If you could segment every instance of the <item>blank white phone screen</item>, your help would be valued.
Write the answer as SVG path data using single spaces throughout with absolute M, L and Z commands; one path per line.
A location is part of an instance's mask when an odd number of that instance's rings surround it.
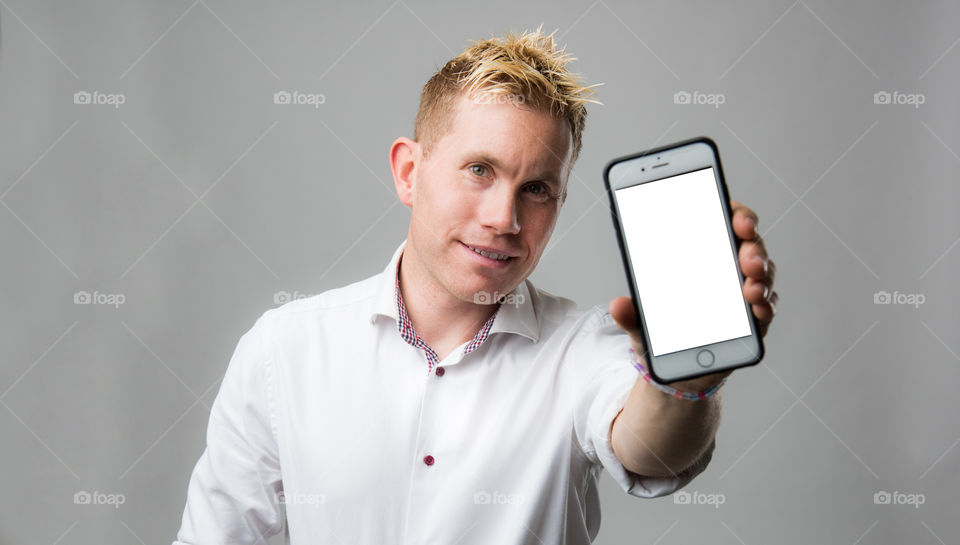
M 649 333 L 652 354 L 656 356 L 750 335 L 751 331 L 713 169 L 707 168 L 616 190 L 621 222 L 637 285 L 638 295 Z

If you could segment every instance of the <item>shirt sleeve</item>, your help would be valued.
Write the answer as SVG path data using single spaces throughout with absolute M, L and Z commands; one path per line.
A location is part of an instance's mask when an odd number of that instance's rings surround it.
M 241 338 L 229 363 L 218 393 L 212 406 L 206 436 L 207 444 L 190 477 L 182 523 L 173 545 L 243 544 L 266 543 L 266 539 L 282 531 L 284 519 L 280 508 L 282 484 L 278 453 L 276 421 L 273 409 L 274 397 L 273 362 L 264 340 L 265 314 Z
M 615 456 L 611 443 L 611 428 L 613 421 L 624 405 L 639 375 L 630 360 L 630 342 L 628 336 L 616 323 L 610 314 L 597 307 L 593 307 L 581 330 L 577 332 L 571 342 L 569 355 L 577 371 L 574 423 L 575 434 L 583 453 L 590 462 L 605 469 L 626 493 L 636 497 L 651 498 L 668 495 L 685 486 L 704 470 L 710 462 L 715 446 L 715 439 L 711 442 L 704 454 L 692 465 L 675 476 L 659 477 L 641 476 L 626 469 Z

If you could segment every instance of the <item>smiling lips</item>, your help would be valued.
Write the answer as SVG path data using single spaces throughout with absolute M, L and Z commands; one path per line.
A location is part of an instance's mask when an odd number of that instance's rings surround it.
M 516 256 L 510 255 L 502 251 L 493 251 L 496 249 L 488 249 L 484 247 L 476 247 L 464 243 L 465 246 L 471 250 L 485 257 L 499 261 L 506 261 Z

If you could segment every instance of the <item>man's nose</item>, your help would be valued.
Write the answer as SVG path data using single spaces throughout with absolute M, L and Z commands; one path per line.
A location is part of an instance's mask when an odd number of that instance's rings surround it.
M 489 191 L 480 207 L 479 213 L 482 224 L 493 229 L 499 234 L 515 234 L 519 232 L 520 228 L 517 207 L 516 197 L 511 188 L 504 186 Z

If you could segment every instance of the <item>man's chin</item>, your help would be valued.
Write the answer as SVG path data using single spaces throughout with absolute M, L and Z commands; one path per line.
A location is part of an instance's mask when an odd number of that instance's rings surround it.
M 469 291 L 461 295 L 460 299 L 480 305 L 491 305 L 496 304 L 499 299 L 513 291 L 516 287 L 499 287 L 490 285 L 480 288 L 475 291 Z

